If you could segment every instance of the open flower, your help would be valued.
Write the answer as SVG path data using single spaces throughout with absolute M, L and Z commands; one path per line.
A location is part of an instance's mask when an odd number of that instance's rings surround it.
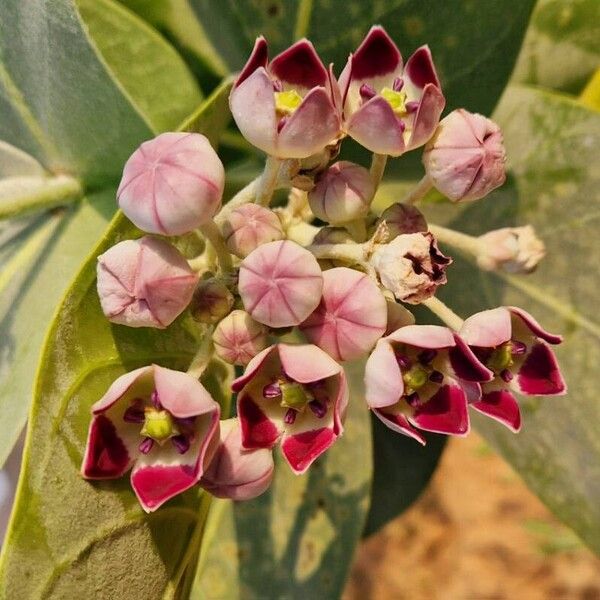
M 251 55 L 236 81 L 230 96 L 230 106 L 233 117 L 241 132 L 248 141 L 268 154 L 280 158 L 305 158 L 321 151 L 339 136 L 341 125 L 336 99 L 339 103 L 339 89 L 331 71 L 326 69 L 316 52 L 311 42 L 305 39 L 300 40 L 269 62 L 267 41 L 262 36 L 257 39 Z
M 271 449 L 264 448 L 245 450 L 242 445 L 240 421 L 236 417 L 220 422 L 221 439 L 217 450 L 207 470 L 200 480 L 199 485 L 216 497 L 227 498 L 237 501 L 248 500 L 258 496 L 267 490 L 272 481 L 274 472 L 274 463 Z
M 147 236 L 137 240 L 127 240 L 120 242 L 98 257 L 97 272 L 97 288 L 102 309 L 106 317 L 112 322 L 133 327 L 145 327 L 164 328 L 171 324 L 190 303 L 198 278 L 185 259 L 174 246 L 160 239 Z
M 82 467 L 82 475 L 88 479 L 110 479 L 122 476 L 133 467 L 131 474 L 131 484 L 144 510 L 151 513 L 169 499 L 193 486 L 200 480 L 218 445 L 220 407 L 197 379 L 185 373 L 153 365 L 137 369 L 118 378 L 99 401 L 92 406 L 92 416 Z
M 433 325 L 410 325 L 401 328 L 379 341 L 367 362 L 365 373 L 366 399 L 369 406 L 381 421 L 395 431 L 411 437 L 424 444 L 425 440 L 417 429 L 452 435 L 465 435 L 469 432 L 468 399 L 479 391 L 477 382 L 492 380 L 493 373 L 479 362 L 477 358 L 460 337 L 447 328 Z
M 429 48 L 425 46 L 418 48 L 404 66 L 400 52 L 395 44 L 382 27 L 373 26 L 354 54 L 350 57 L 340 77 L 340 86 L 342 93 L 344 128 L 349 135 L 369 150 L 376 153 L 398 156 L 427 142 L 437 127 L 445 102 Z
M 514 307 L 500 307 L 478 313 L 466 319 L 460 331 L 460 335 L 478 357 L 494 374 L 494 380 L 482 384 L 482 397 L 471 405 L 475 409 L 497 420 L 515 432 L 519 430 L 521 425 L 521 418 L 519 406 L 512 392 L 515 391 L 527 395 L 561 395 L 566 393 L 566 386 L 555 356 L 549 345 L 561 343 L 562 337 L 545 331 L 533 317 L 524 310 Z
M 266 349 L 255 357 L 249 363 L 243 376 L 233 382 L 232 389 L 238 393 L 237 410 L 242 429 L 242 444 L 245 449 L 262 448 L 271 448 L 281 439 L 282 453 L 294 472 L 298 474 L 305 472 L 315 459 L 328 449 L 343 432 L 342 424 L 348 401 L 348 390 L 345 375 L 341 366 L 322 350 L 313 345 L 298 345 L 278 344 Z

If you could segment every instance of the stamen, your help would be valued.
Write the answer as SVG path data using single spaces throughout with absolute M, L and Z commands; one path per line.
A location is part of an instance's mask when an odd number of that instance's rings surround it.
M 323 404 L 316 400 L 312 400 L 308 405 L 311 410 L 318 418 L 322 418 L 326 415 L 327 411 L 327 407 Z
M 397 354 L 396 357 L 397 362 L 401 369 L 402 370 L 408 370 L 412 366 L 412 362 L 408 356 L 404 355 Z
M 363 100 L 368 100 L 372 98 L 376 95 L 376 91 L 372 87 L 367 84 L 362 84 L 359 90 L 360 95 Z
M 272 81 L 273 89 L 276 92 L 282 92 L 283 90 L 283 85 L 281 81 L 279 80 L 274 80 Z
M 290 425 L 294 423 L 296 419 L 297 413 L 297 411 L 291 408 L 289 408 L 286 412 L 284 418 L 284 423 Z
M 418 110 L 420 103 L 419 101 L 409 101 L 405 103 L 405 107 L 407 112 L 410 113 L 416 112 Z
M 509 369 L 505 369 L 501 371 L 500 376 L 504 382 L 508 383 L 512 381 L 513 377 L 513 374 Z
M 188 451 L 190 445 L 190 441 L 188 437 L 184 435 L 178 435 L 171 438 L 171 442 L 179 454 L 183 454 Z
M 154 445 L 154 441 L 151 437 L 146 437 L 140 443 L 138 447 L 138 450 L 142 453 L 146 455 L 150 452 Z
M 434 383 L 440 384 L 442 383 L 444 379 L 444 375 L 440 372 L 436 370 L 433 370 L 429 376 L 429 381 L 433 382 Z
M 515 340 L 511 340 L 511 353 L 514 355 L 521 355 L 526 353 L 527 352 L 527 348 L 526 344 L 520 341 Z
M 403 88 L 404 84 L 404 80 L 400 77 L 396 77 L 393 82 L 393 86 L 392 87 L 394 91 L 399 92 Z
M 282 394 L 280 386 L 276 381 L 267 385 L 263 389 L 263 398 L 270 399 L 279 398 Z
M 136 423 L 138 424 L 143 422 L 145 418 L 145 414 L 143 408 L 136 404 L 135 404 L 128 407 L 124 413 L 123 418 L 124 421 L 130 423 Z
M 421 364 L 426 365 L 430 363 L 437 355 L 437 351 L 434 349 L 427 349 L 418 354 L 418 359 Z
M 406 401 L 411 407 L 415 407 L 420 405 L 421 403 L 420 398 L 417 392 L 414 392 L 404 397 Z
M 162 410 L 162 404 L 161 404 L 157 390 L 154 390 L 151 395 L 151 401 L 154 407 L 158 410 Z

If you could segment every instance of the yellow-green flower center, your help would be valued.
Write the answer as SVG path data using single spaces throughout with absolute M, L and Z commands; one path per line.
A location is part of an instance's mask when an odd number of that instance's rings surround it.
M 397 114 L 407 114 L 406 105 L 407 93 L 400 91 L 396 91 L 388 87 L 384 87 L 380 92 L 380 95 L 389 103 L 393 110 Z
M 419 365 L 415 365 L 402 375 L 405 386 L 405 394 L 408 395 L 416 391 L 422 387 L 427 383 L 429 375 L 429 371 L 425 368 Z
M 302 102 L 302 97 L 294 90 L 287 90 L 289 91 L 275 92 L 274 94 L 276 111 L 283 115 L 288 115 L 294 112 Z
M 512 350 L 512 345 L 510 342 L 506 342 L 495 349 L 487 360 L 486 365 L 490 369 L 496 373 L 499 373 L 513 365 Z
M 161 444 L 172 437 L 179 434 L 172 417 L 168 411 L 164 410 L 159 410 L 149 407 L 144 410 L 145 421 L 141 431 L 141 435 L 152 439 Z
M 298 411 L 302 410 L 311 399 L 301 384 L 294 382 L 280 382 L 281 396 L 280 405 L 285 408 L 292 408 Z

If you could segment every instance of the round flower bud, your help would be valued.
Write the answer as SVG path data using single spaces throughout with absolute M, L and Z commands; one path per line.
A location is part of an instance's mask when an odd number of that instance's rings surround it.
M 206 137 L 198 133 L 168 132 L 142 144 L 131 156 L 125 165 L 121 182 L 117 192 L 118 204 L 125 214 L 137 227 L 146 232 L 167 235 L 179 235 L 187 233 L 210 221 L 219 209 L 224 186 L 224 167 Z
M 246 312 L 242 310 L 234 310 L 218 324 L 213 334 L 213 340 L 215 351 L 219 357 L 230 364 L 245 365 L 257 354 L 268 346 L 267 330 L 264 326 L 257 322 Z
M 501 269 L 510 273 L 530 273 L 535 270 L 538 264 L 544 257 L 546 252 L 544 243 L 537 237 L 534 228 L 530 225 L 521 227 L 503 228 L 489 232 L 479 237 L 481 250 L 477 260 L 478 266 L 485 270 L 496 270 Z
M 127 240 L 117 244 L 98 257 L 97 274 L 97 287 L 102 309 L 107 318 L 112 322 L 133 327 L 145 327 L 164 328 L 171 324 L 182 311 L 188 306 L 198 280 L 197 276 L 177 249 L 163 240 L 146 236 L 138 240 Z
M 378 225 L 385 221 L 387 227 L 390 240 L 401 234 L 406 234 L 424 232 L 428 231 L 428 226 L 424 216 L 417 207 L 408 204 L 396 203 L 385 209 L 377 223 Z
M 366 355 L 385 332 L 387 317 L 387 308 L 385 298 L 376 283 L 367 274 L 345 267 L 339 267 L 323 272 L 323 290 L 321 302 L 315 311 L 299 327 L 309 341 L 323 349 L 333 358 L 338 361 L 353 360 Z
M 289 240 L 281 240 L 261 245 L 247 256 L 240 265 L 238 289 L 245 308 L 255 320 L 268 326 L 277 328 L 297 325 L 303 321 L 312 313 L 319 303 L 323 285 L 321 270 L 315 258 L 308 250 Z
M 254 203 L 249 203 L 240 206 L 230 212 L 222 226 L 222 232 L 228 248 L 233 255 L 244 258 L 257 247 L 265 243 L 283 239 L 284 233 L 281 223 L 277 215 L 270 210 Z
M 413 314 L 401 304 L 387 299 L 387 325 L 385 333 L 386 336 L 399 329 L 402 327 L 415 324 L 415 318 Z
M 217 322 L 230 313 L 234 303 L 234 296 L 223 282 L 215 278 L 211 278 L 200 281 L 196 288 L 193 295 L 190 307 L 191 314 L 195 320 L 202 323 L 213 324 Z
M 378 248 L 373 255 L 371 261 L 377 272 L 383 286 L 392 292 L 398 300 L 414 304 L 419 303 L 433 295 L 439 285 L 445 284 L 447 280 L 445 271 L 452 259 L 443 255 L 439 250 L 435 239 L 431 233 L 401 234 L 389 243 Z
M 317 232 L 311 244 L 321 245 L 322 244 L 354 244 L 355 242 L 352 237 L 346 229 L 342 227 L 323 227 Z
M 452 201 L 480 199 L 505 182 L 505 152 L 501 130 L 494 122 L 481 115 L 471 113 L 463 109 L 458 109 L 451 113 L 441 121 L 435 134 L 427 144 L 423 156 L 423 161 L 427 174 L 435 187 Z
M 271 449 L 265 448 L 260 448 L 249 450 L 243 449 L 240 423 L 237 418 L 232 418 L 220 422 L 220 442 L 215 454 L 208 468 L 198 484 L 217 498 L 227 498 L 237 501 L 249 500 L 258 496 L 267 490 L 271 483 L 274 472 L 274 463 Z
M 375 191 L 374 185 L 368 170 L 361 166 L 347 161 L 341 161 L 334 164 L 317 179 L 315 187 L 308 194 L 309 204 L 315 216 L 327 222 L 334 223 L 343 223 L 367 216 Z

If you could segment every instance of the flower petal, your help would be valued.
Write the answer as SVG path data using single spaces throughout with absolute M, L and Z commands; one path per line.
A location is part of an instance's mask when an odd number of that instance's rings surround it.
M 268 46 L 264 36 L 259 36 L 256 40 L 251 54 L 239 75 L 233 87 L 237 87 L 240 85 L 252 74 L 260 67 L 266 68 L 268 61 Z
M 326 85 L 328 81 L 328 74 L 312 43 L 305 38 L 298 41 L 278 55 L 269 63 L 269 70 L 276 78 L 285 83 L 307 89 Z
M 441 90 L 441 87 L 432 58 L 431 52 L 428 45 L 423 45 L 415 50 L 415 51 L 409 58 L 404 69 L 404 73 L 407 79 L 407 83 L 417 88 L 424 89 L 429 83 Z
M 272 420 L 265 412 L 264 407 L 261 407 L 248 392 L 243 392 L 238 396 L 237 405 L 237 413 L 240 420 L 242 432 L 242 444 L 245 449 L 266 448 L 270 448 L 274 446 L 278 440 L 283 430 L 282 424 L 281 420 Z M 278 406 L 271 402 L 274 406 Z
M 92 406 L 92 414 L 97 415 L 106 411 L 112 407 L 117 401 L 124 397 L 135 397 L 139 391 L 141 396 L 146 395 L 142 392 L 147 388 L 151 393 L 153 369 L 153 366 L 144 366 L 122 375 L 113 382 L 103 397 Z M 137 385 L 143 386 L 143 390 L 137 390 Z
M 500 307 L 493 309 L 479 312 L 471 316 L 465 320 L 459 332 L 460 337 L 469 345 L 479 347 L 490 348 L 498 346 L 510 340 L 512 332 L 510 314 L 508 310 L 504 307 Z
M 341 366 L 323 350 L 311 344 L 296 345 L 286 344 L 278 344 L 279 355 L 284 372 L 292 379 L 300 383 L 310 383 L 340 374 L 342 370 Z
M 311 464 L 333 444 L 337 437 L 332 429 L 324 426 L 323 428 L 299 432 L 290 435 L 286 434 L 282 441 L 281 449 L 284 457 L 292 469 L 297 474 L 301 474 L 305 472 Z
M 325 88 L 317 87 L 309 91 L 298 108 L 294 111 L 278 134 L 276 155 L 285 158 L 305 158 L 320 151 L 339 135 L 341 127 L 340 119 L 331 98 Z
M 553 351 L 545 342 L 539 340 L 531 349 L 517 373 L 516 380 L 512 380 L 519 392 L 528 395 L 562 395 L 566 393 L 566 385 L 560 371 L 559 366 Z
M 398 402 L 404 392 L 404 384 L 401 371 L 391 344 L 385 338 L 377 342 L 374 350 L 367 360 L 365 370 L 365 398 L 370 408 L 378 408 L 390 406 Z
M 253 377 L 272 353 L 276 352 L 277 348 L 277 345 L 272 345 L 259 353 L 251 359 L 246 368 L 243 375 L 242 375 L 233 381 L 231 386 L 233 392 L 239 392 Z
M 435 325 L 408 325 L 397 330 L 387 337 L 388 340 L 407 344 L 426 349 L 437 349 L 454 347 L 456 343 L 453 333 L 449 328 Z
M 351 76 L 353 80 L 364 80 L 383 76 L 394 73 L 402 69 L 402 56 L 394 41 L 393 41 L 382 26 L 373 26 L 369 31 L 357 49 L 352 56 L 352 71 Z
M 470 427 L 466 395 L 462 388 L 456 382 L 448 385 L 441 386 L 434 396 L 424 404 L 417 407 L 413 415 L 408 418 L 410 423 L 422 429 L 438 433 L 463 436 L 468 434 Z
M 426 143 L 433 135 L 438 125 L 440 117 L 445 105 L 445 99 L 439 88 L 432 84 L 427 84 L 422 94 L 417 112 L 414 120 L 410 137 L 407 146 L 407 150 L 413 149 Z
M 512 393 L 506 390 L 498 390 L 490 392 L 484 393 L 480 401 L 471 404 L 472 407 L 482 413 L 498 421 L 515 433 L 519 431 L 521 427 L 521 416 L 519 406 Z
M 389 428 L 396 432 L 413 438 L 423 445 L 427 444 L 425 438 L 414 428 L 412 426 L 405 415 L 401 413 L 394 414 L 386 410 L 385 412 L 379 408 L 372 411 L 380 420 L 383 423 Z
M 470 348 L 458 335 L 454 334 L 456 346 L 449 351 L 449 358 L 452 369 L 459 379 L 471 382 L 484 382 L 491 381 L 494 377 L 494 373 L 481 363 Z
M 549 333 L 527 312 L 517 307 L 510 306 L 505 308 L 513 315 L 520 318 L 531 331 L 536 336 L 553 345 L 560 344 L 563 340 L 562 336 Z

